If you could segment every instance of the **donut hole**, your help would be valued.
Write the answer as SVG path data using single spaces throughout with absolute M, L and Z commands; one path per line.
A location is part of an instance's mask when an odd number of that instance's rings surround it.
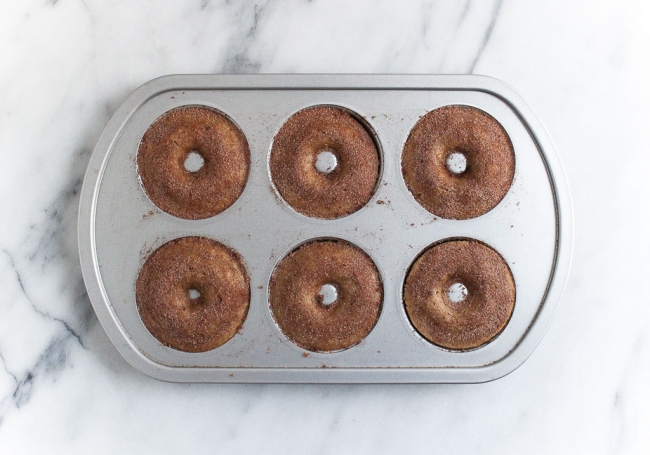
M 319 303 L 326 306 L 332 305 L 338 298 L 338 291 L 336 286 L 332 284 L 328 283 L 321 286 L 318 295 Z
M 198 289 L 194 288 L 190 288 L 188 291 L 188 293 L 189 297 L 192 302 L 196 302 L 199 298 L 201 296 L 201 292 Z
M 329 174 L 333 172 L 338 166 L 338 159 L 336 155 L 330 150 L 326 149 L 318 152 L 315 163 L 314 165 L 317 171 L 323 174 Z
M 466 154 L 461 151 L 455 151 L 451 152 L 447 157 L 445 163 L 446 166 L 449 171 L 450 172 L 455 175 L 461 175 L 467 171 L 467 159 Z
M 190 287 L 186 289 L 186 295 L 188 299 L 184 303 L 184 311 L 191 313 L 199 310 L 203 306 L 205 299 L 201 292 L 196 285 L 190 285 Z
M 447 290 L 447 298 L 453 303 L 460 303 L 464 301 L 468 296 L 468 292 L 467 288 L 462 282 L 457 282 L 450 285 Z
M 188 172 L 193 173 L 197 172 L 205 165 L 205 161 L 202 155 L 196 150 L 191 150 L 188 154 L 184 162 L 184 167 Z

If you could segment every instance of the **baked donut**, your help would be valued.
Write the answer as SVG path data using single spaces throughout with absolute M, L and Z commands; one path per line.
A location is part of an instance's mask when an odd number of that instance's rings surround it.
M 247 273 L 238 254 L 217 241 L 203 237 L 183 237 L 166 243 L 151 254 L 142 267 L 136 280 L 136 304 L 142 321 L 151 334 L 163 344 L 177 350 L 189 352 L 202 352 L 217 348 L 232 338 L 242 326 L 248 311 L 250 298 L 250 285 Z
M 439 346 L 455 350 L 464 350 L 478 347 L 493 340 L 506 326 L 514 309 L 515 299 L 515 286 L 513 277 L 505 260 L 493 249 L 475 240 L 452 240 L 434 245 L 425 251 L 413 264 L 406 278 L 403 293 L 406 312 L 415 329 L 426 339 Z M 466 287 L 466 297 L 454 303 L 448 294 L 450 287 L 458 283 Z
M 137 156 L 138 172 L 145 192 L 154 204 L 165 212 L 180 218 L 193 220 L 211 217 L 223 212 L 239 198 L 245 187 L 250 167 L 250 154 L 247 141 L 240 129 L 230 120 L 215 110 L 205 107 L 180 107 L 167 112 L 157 119 L 146 131 L 140 143 Z M 193 172 L 185 168 L 185 162 L 192 153 L 198 154 L 203 160 L 203 165 Z
M 332 107 L 317 106 L 302 110 L 290 117 L 275 136 L 270 157 L 270 169 L 273 183 L 284 200 L 297 212 L 310 217 L 325 219 L 335 219 L 351 214 L 365 205 L 373 195 L 379 177 L 380 161 L 378 150 L 370 135 L 363 125 L 345 109 Z M 319 170 L 318 160 L 329 155 L 330 166 Z
M 269 286 L 270 307 L 274 318 L 284 335 L 293 342 L 304 349 L 317 352 L 328 352 L 346 349 L 358 343 L 368 335 L 375 325 L 381 312 L 383 291 L 380 275 L 372 259 L 359 248 L 343 240 L 315 240 L 301 246 L 285 257 L 277 266 L 272 275 Z M 326 284 L 336 289 L 336 299 L 331 303 L 325 302 L 321 290 Z
M 403 177 L 408 188 L 420 205 L 433 214 L 443 218 L 460 220 L 474 218 L 486 213 L 495 207 L 507 193 L 513 181 L 515 166 L 514 150 L 511 140 L 502 125 L 488 114 L 474 107 L 453 105 L 436 109 L 423 116 L 412 129 L 403 149 L 402 162 Z M 462 163 L 455 169 L 448 164 L 455 158 L 466 161 L 464 168 Z

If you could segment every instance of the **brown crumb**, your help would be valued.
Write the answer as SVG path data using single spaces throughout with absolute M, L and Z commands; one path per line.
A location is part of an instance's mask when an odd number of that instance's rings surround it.
M 306 352 L 303 352 L 302 355 L 303 358 L 308 358 L 310 354 Z

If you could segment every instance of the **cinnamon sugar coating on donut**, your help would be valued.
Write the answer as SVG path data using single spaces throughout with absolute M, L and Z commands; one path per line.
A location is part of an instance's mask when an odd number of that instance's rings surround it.
M 195 220 L 214 216 L 229 208 L 239 197 L 245 188 L 250 166 L 250 154 L 247 141 L 240 129 L 226 117 L 212 109 L 204 107 L 182 107 L 171 110 L 160 117 L 146 130 L 139 147 L 137 158 L 138 171 L 144 190 L 153 203 L 164 211 L 179 218 Z M 184 163 L 192 151 L 203 157 L 203 166 L 193 173 L 185 168 Z
M 232 338 L 243 324 L 249 308 L 250 294 L 249 278 L 238 254 L 217 241 L 202 237 L 185 237 L 168 242 L 153 252 L 142 267 L 136 280 L 136 303 L 142 321 L 151 334 L 166 346 L 185 352 L 202 352 L 217 348 Z M 198 297 L 193 298 L 191 291 L 198 292 Z
M 444 242 L 429 248 L 415 261 L 406 278 L 404 288 L 404 302 L 406 311 L 411 322 L 419 333 L 434 344 L 450 349 L 461 350 L 476 348 L 494 339 L 507 325 L 514 308 L 516 294 L 514 280 L 508 266 L 503 258 L 491 248 L 477 241 L 460 240 Z M 460 282 L 467 288 L 467 297 L 459 302 L 452 302 L 448 295 L 449 286 Z
M 382 307 L 383 289 L 379 273 L 372 259 L 356 246 L 341 240 L 311 241 L 293 251 L 279 263 L 272 275 L 269 287 L 270 306 L 274 317 L 284 335 L 299 346 L 310 351 L 323 352 L 342 350 L 357 344 L 367 336 L 376 324 Z M 320 290 L 327 283 L 337 288 L 337 299 L 331 305 L 324 305 Z
M 420 205 L 433 214 L 448 219 L 470 219 L 485 214 L 496 206 L 507 193 L 513 181 L 515 166 L 514 150 L 511 141 L 504 128 L 490 115 L 474 107 L 453 105 L 435 109 L 421 118 L 413 128 L 405 144 L 402 157 L 402 173 L 408 188 Z M 465 157 L 467 164 L 464 172 L 456 174 L 447 168 L 447 158 L 454 153 L 460 153 Z
M 340 108 L 319 106 L 305 109 L 293 115 L 281 128 L 274 139 L 270 160 L 270 168 L 273 182 L 283 199 L 296 211 L 310 217 L 326 219 L 336 219 L 353 213 L 365 205 L 373 195 L 379 177 L 380 161 L 378 150 L 370 135 L 363 125 L 345 110 Z M 338 161 L 336 168 L 329 173 L 319 172 L 316 167 L 316 161 L 319 153 L 327 151 L 333 153 Z

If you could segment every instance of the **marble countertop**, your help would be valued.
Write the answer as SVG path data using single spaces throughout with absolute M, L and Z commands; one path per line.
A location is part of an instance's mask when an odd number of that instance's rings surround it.
M 299 0 L 148 2 L 81 0 L 28 0 L 0 5 L 0 361 L 0 453 L 408 453 L 548 453 L 633 454 L 650 452 L 650 299 L 645 288 L 650 250 L 648 198 L 650 191 L 648 142 L 650 98 L 650 6 L 644 1 L 407 1 L 403 2 Z M 563 159 L 572 189 L 575 219 L 574 261 L 566 293 L 546 336 L 531 357 L 516 372 L 494 382 L 475 385 L 250 385 L 174 384 L 155 381 L 134 370 L 121 358 L 98 322 L 86 294 L 79 267 L 76 226 L 79 191 L 91 151 L 108 120 L 129 93 L 148 80 L 168 73 L 468 73 L 489 75 L 510 83 L 529 101 L 552 135 Z

